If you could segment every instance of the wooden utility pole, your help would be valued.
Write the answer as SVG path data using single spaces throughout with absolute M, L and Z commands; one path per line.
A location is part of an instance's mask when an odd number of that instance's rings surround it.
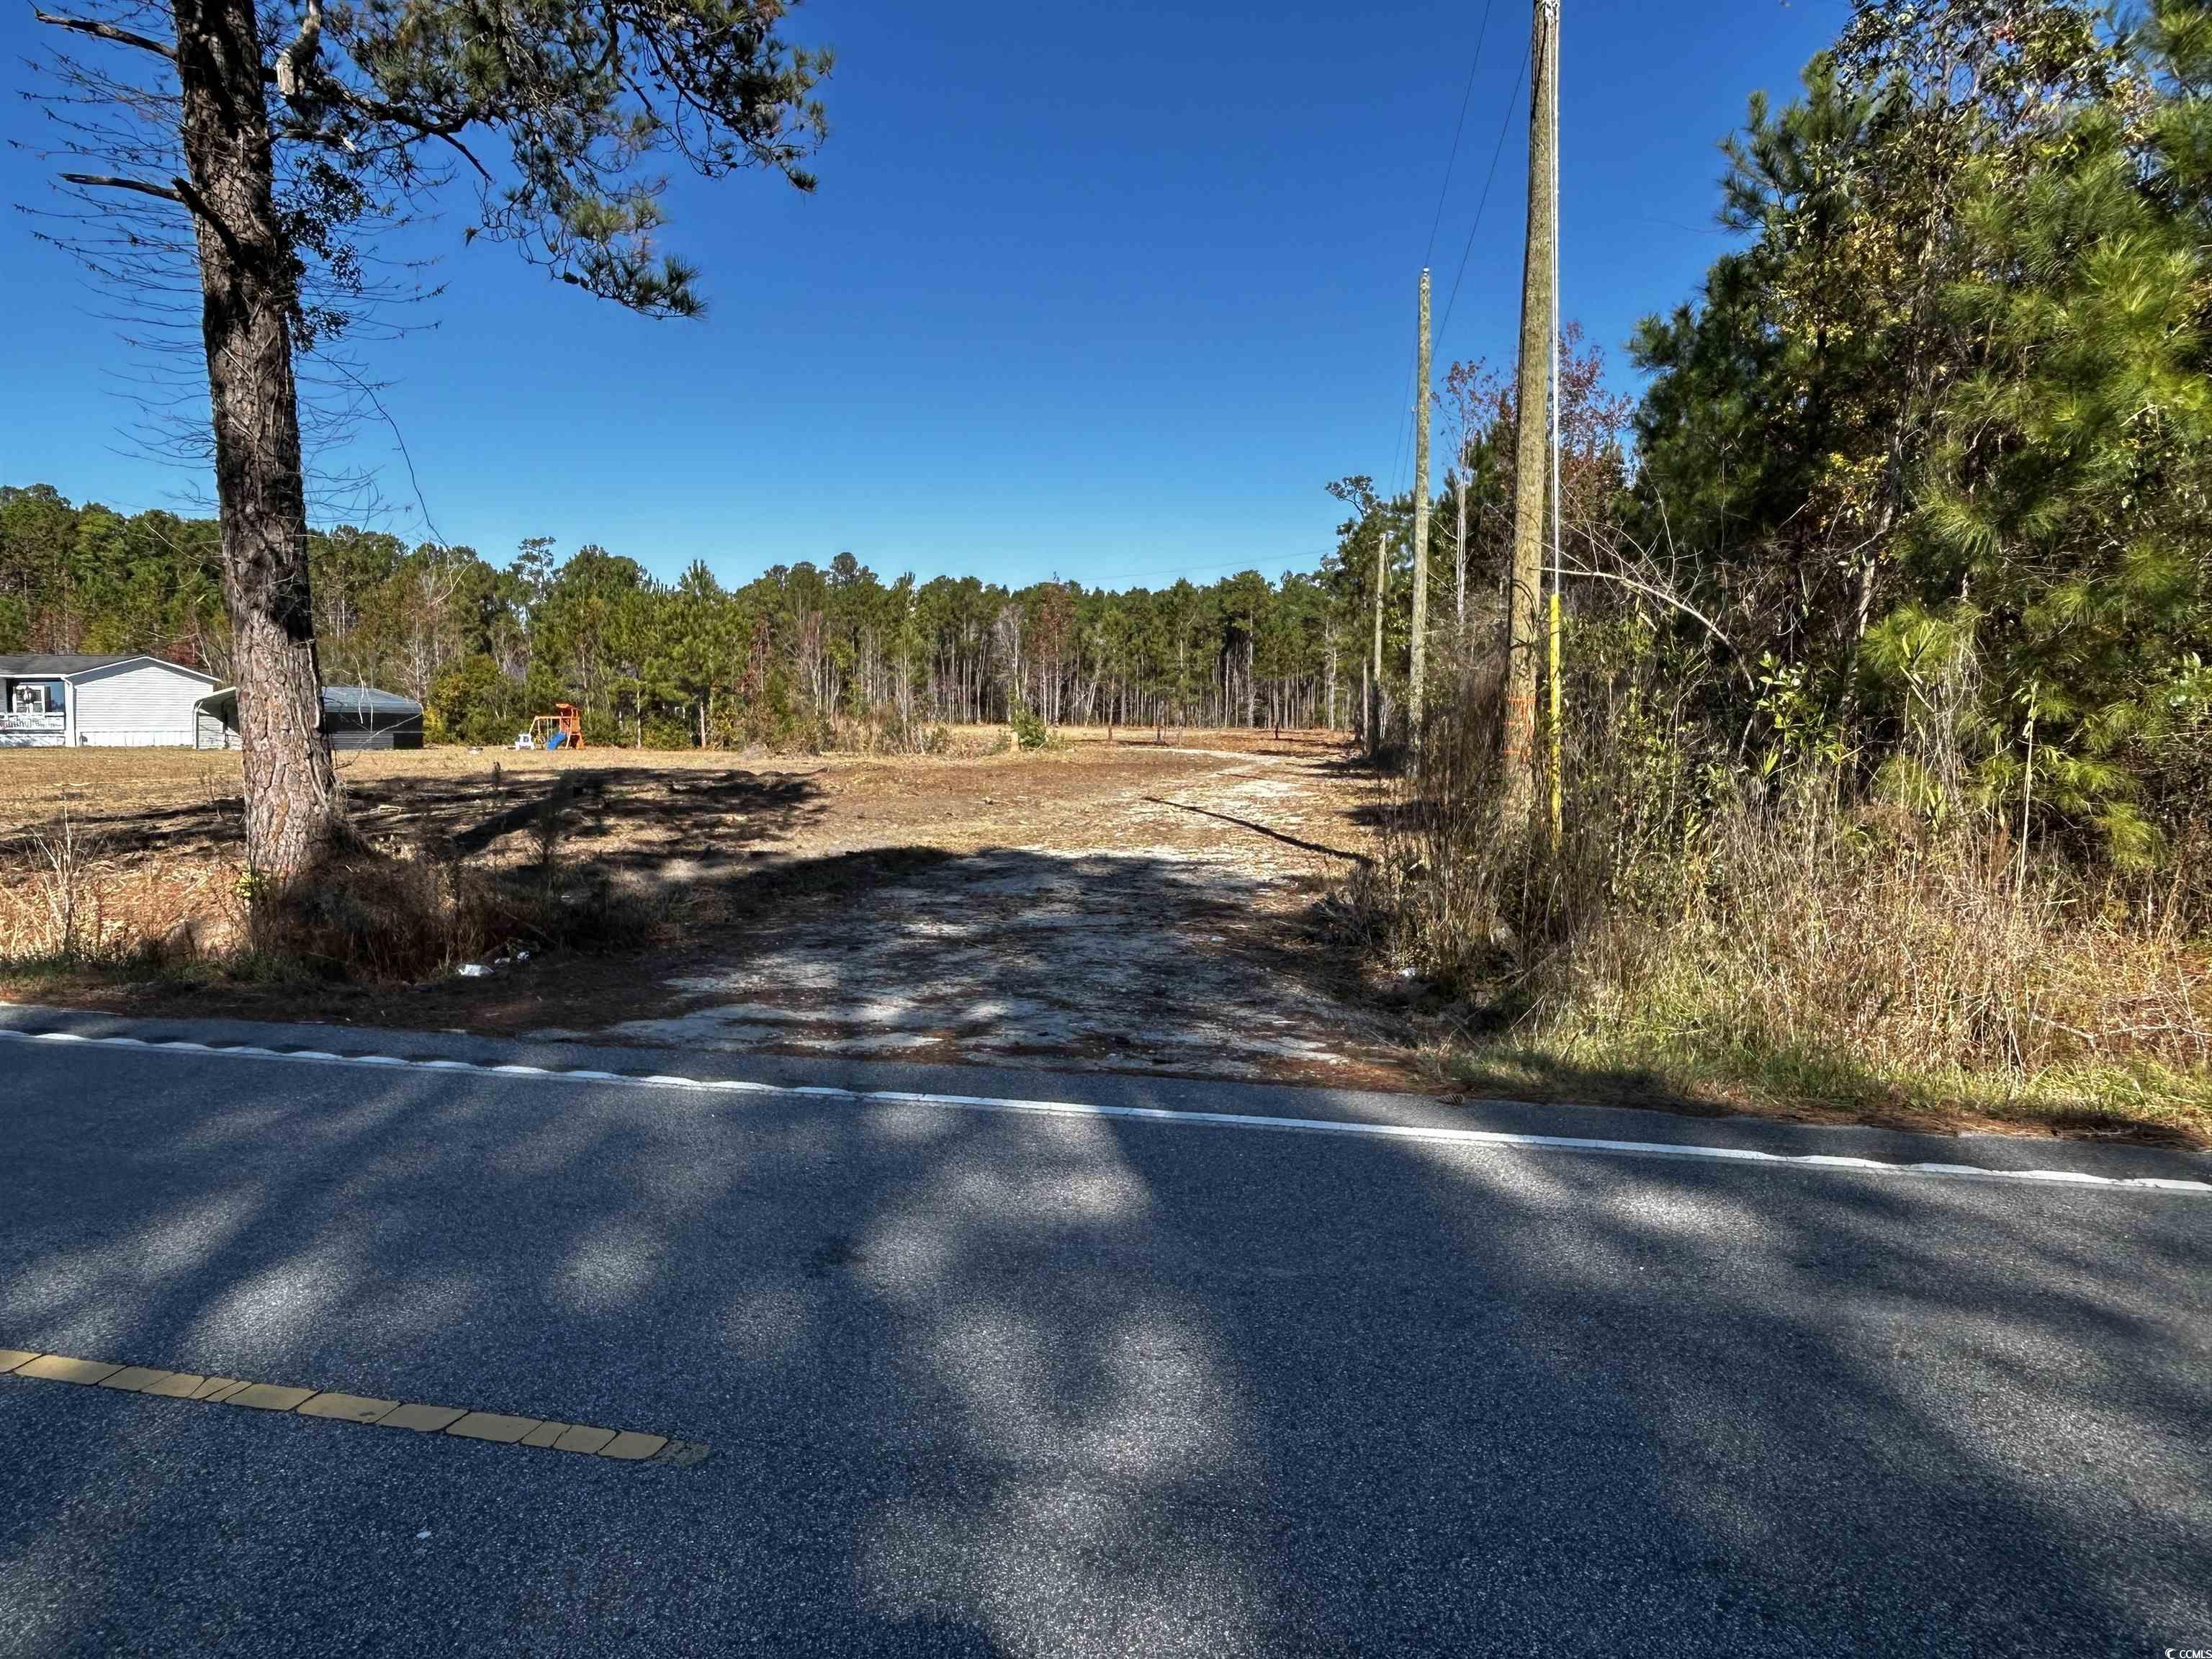
M 1369 715 L 1369 740 L 1370 750 L 1380 751 L 1379 712 L 1382 702 L 1382 673 L 1383 640 L 1383 596 L 1387 574 L 1387 531 L 1378 520 L 1377 555 L 1373 611 L 1372 691 Z
M 1540 605 L 1544 579 L 1548 434 L 1547 383 L 1553 342 L 1557 332 L 1554 280 L 1556 205 L 1553 194 L 1556 110 L 1557 45 L 1559 0 L 1534 0 L 1527 235 L 1518 370 L 1515 526 L 1507 608 L 1507 675 L 1504 740 L 1504 828 L 1524 832 L 1530 828 L 1534 797 L 1534 716 L 1543 640 Z
M 1549 333 L 1549 480 L 1551 578 L 1548 613 L 1548 732 L 1549 833 L 1555 851 L 1563 844 L 1563 800 L 1564 797 L 1561 511 L 1561 382 L 1559 365 L 1558 223 L 1559 195 L 1558 142 L 1558 119 L 1559 33 L 1555 0 L 1552 53 L 1550 125 L 1553 139 L 1547 191 L 1552 208 L 1551 310 L 1553 320 Z
M 1417 393 L 1415 424 L 1413 556 L 1413 590 L 1412 600 L 1408 712 L 1412 732 L 1418 742 L 1422 721 L 1426 653 L 1426 626 L 1430 525 L 1429 497 L 1431 384 L 1431 272 L 1425 267 L 1420 275 L 1419 297 Z

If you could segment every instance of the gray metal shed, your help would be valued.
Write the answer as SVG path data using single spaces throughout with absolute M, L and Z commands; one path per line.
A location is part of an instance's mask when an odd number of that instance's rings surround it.
M 325 727 L 333 749 L 420 749 L 424 744 L 422 705 L 402 696 L 365 686 L 328 686 L 324 689 Z
M 323 728 L 333 750 L 418 749 L 423 746 L 422 707 L 413 700 L 371 687 L 333 685 L 322 689 Z M 197 746 L 205 749 L 236 749 L 241 746 L 235 687 L 224 688 L 199 700 L 197 708 Z

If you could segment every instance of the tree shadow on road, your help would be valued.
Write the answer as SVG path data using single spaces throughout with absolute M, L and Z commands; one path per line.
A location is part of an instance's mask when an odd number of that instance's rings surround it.
M 577 1643 L 637 1598 L 605 1563 L 652 1563 L 651 1620 L 632 1626 L 626 1652 L 687 1652 L 749 1641 L 785 1650 L 969 1653 L 2124 1651 L 2206 1625 L 2207 1496 L 2194 1471 L 2212 1420 L 2204 1210 L 2181 1200 L 1074 1119 L 1012 1118 L 938 1109 L 194 1060 L 222 1073 L 187 1090 L 168 1056 L 103 1054 L 98 1089 L 71 1055 L 40 1054 L 37 1100 L 14 1125 L 18 1202 L 0 1245 L 0 1340 L 127 1361 L 669 1432 L 712 1443 L 707 1462 L 669 1472 L 232 1412 L 217 1431 L 241 1460 L 302 1460 L 297 1493 L 275 1478 L 252 1488 L 252 1526 L 211 1528 L 201 1486 L 141 1478 L 144 1442 L 208 1407 L 132 1399 L 99 1402 L 130 1436 L 90 1432 L 18 1480 L 0 1601 L 46 1573 L 27 1640 L 219 1618 L 231 1642 L 343 1649 L 407 1597 L 462 1650 Z M 427 1512 L 464 1544 L 426 1573 L 389 1541 Z M 343 1506 L 308 1472 L 345 1459 Z

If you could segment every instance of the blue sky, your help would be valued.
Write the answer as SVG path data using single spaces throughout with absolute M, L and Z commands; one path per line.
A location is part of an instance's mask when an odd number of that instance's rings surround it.
M 459 247 L 465 195 L 426 234 L 448 292 L 419 319 L 435 326 L 367 348 L 436 532 L 502 560 L 525 535 L 596 542 L 671 575 L 698 556 L 727 580 L 848 548 L 879 571 L 1124 585 L 1309 566 L 1330 543 L 1339 509 L 1322 486 L 1349 471 L 1409 477 L 1403 441 L 1417 283 L 1485 7 L 1482 0 L 1342 6 L 1313 0 L 1154 0 L 1076 9 L 991 0 L 937 7 L 810 0 L 787 33 L 837 50 L 819 192 L 807 198 L 760 176 L 675 189 L 667 245 L 702 265 L 711 310 L 703 323 L 644 322 L 550 282 L 497 246 Z M 1620 348 L 1638 316 L 1686 298 L 1717 249 L 1715 146 L 1759 87 L 1783 93 L 1847 15 L 1844 0 L 1566 0 L 1563 100 L 1564 301 L 1632 382 Z M 116 380 L 133 362 L 76 270 L 13 213 L 0 233 L 0 296 L 10 362 L 0 408 L 0 483 L 41 482 L 128 510 L 205 499 L 205 479 L 131 453 Z M 1502 128 L 1498 173 L 1437 359 L 1510 356 L 1518 301 L 1527 98 L 1505 112 L 1527 50 L 1527 0 L 1494 0 L 1433 258 L 1441 319 Z M 425 533 L 389 434 L 365 431 L 353 459 L 380 465 L 397 533 Z M 0 51 L 17 88 L 38 28 L 23 3 L 0 8 Z M 0 150 L 0 197 L 40 201 L 48 170 L 12 147 Z M 0 137 L 33 134 L 36 116 L 15 98 L 0 112 Z

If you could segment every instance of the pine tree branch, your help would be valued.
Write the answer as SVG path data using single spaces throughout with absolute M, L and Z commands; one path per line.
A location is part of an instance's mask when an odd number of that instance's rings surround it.
M 106 22 L 46 13 L 34 9 L 34 19 L 40 22 L 148 52 L 174 62 L 179 55 L 173 46 L 151 38 L 119 28 Z
M 448 132 L 439 132 L 433 134 L 461 155 L 486 182 L 492 182 L 493 175 L 485 166 L 455 134 Z
M 241 252 L 235 235 L 193 186 L 179 176 L 167 185 L 125 177 L 67 173 L 58 175 L 64 182 L 85 187 L 112 189 L 142 194 L 183 206 L 209 225 L 235 256 Z
M 148 181 L 115 176 L 75 173 L 64 173 L 59 175 L 64 182 L 82 186 L 121 190 L 148 195 L 180 205 L 189 205 L 185 196 L 176 188 Z
M 298 37 L 263 72 L 264 82 L 275 85 L 287 101 L 301 110 L 301 124 L 289 133 L 292 137 L 331 144 L 350 151 L 356 148 L 349 136 L 324 133 L 313 125 L 316 103 L 336 105 L 374 122 L 406 128 L 420 137 L 437 140 L 453 149 L 488 183 L 494 178 L 489 170 L 458 136 L 471 123 L 465 113 L 434 119 L 362 92 L 330 72 L 319 60 L 317 43 L 319 33 L 320 6 L 313 4 Z

